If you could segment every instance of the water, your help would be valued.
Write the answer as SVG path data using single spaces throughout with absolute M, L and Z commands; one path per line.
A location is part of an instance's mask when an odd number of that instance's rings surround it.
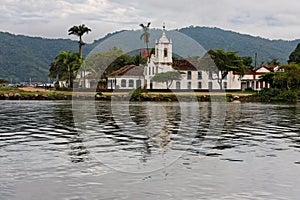
M 127 103 L 121 102 L 112 105 L 108 102 L 81 102 L 72 106 L 72 102 L 66 101 L 0 101 L 0 199 L 73 199 L 224 199 L 298 199 L 300 195 L 300 136 L 299 127 L 300 105 L 247 103 L 148 103 Z

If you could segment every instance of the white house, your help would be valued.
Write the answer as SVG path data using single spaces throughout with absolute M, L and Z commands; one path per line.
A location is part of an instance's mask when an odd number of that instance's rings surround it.
M 212 72 L 210 72 L 215 70 L 207 70 L 209 66 L 203 66 L 203 63 L 184 60 L 172 60 L 172 40 L 167 38 L 164 28 L 160 39 L 155 41 L 155 53 L 152 54 L 146 66 L 126 66 L 110 74 L 108 78 L 108 89 L 134 89 L 141 87 L 148 89 L 167 89 L 166 83 L 156 82 L 152 80 L 156 73 L 162 73 L 172 71 L 177 71 L 182 74 L 182 78 L 179 80 L 173 81 L 169 88 L 169 89 L 184 90 L 203 90 L 209 90 L 220 89 L 220 86 L 216 78 L 218 76 Z M 241 90 L 241 83 L 239 75 L 232 72 L 229 72 L 222 82 L 222 88 L 229 90 Z
M 144 74 L 143 75 L 144 70 L 144 66 L 141 66 L 129 65 L 111 73 L 108 79 L 108 89 L 132 89 L 141 88 L 143 87 L 145 83 Z
M 279 67 L 277 66 L 265 66 L 263 65 L 258 68 L 251 71 L 246 72 L 244 76 L 242 77 L 241 82 L 241 90 L 250 89 L 258 91 L 262 89 L 263 88 L 269 88 L 270 86 L 270 84 L 264 81 L 261 81 L 260 78 L 263 75 L 270 72 L 275 72 L 279 70 Z

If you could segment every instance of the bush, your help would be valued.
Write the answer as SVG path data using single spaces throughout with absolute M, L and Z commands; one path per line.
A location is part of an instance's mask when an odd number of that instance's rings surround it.
M 280 94 L 280 90 L 276 88 L 263 88 L 258 94 L 258 95 L 262 101 L 271 101 L 272 99 L 273 98 L 279 95 Z
M 278 96 L 272 98 L 273 101 L 282 101 L 293 102 L 297 102 L 298 98 L 298 96 L 297 92 L 293 91 L 283 91 L 285 92 L 281 92 Z
M 131 96 L 131 100 L 140 100 L 142 93 L 148 93 L 148 90 L 147 89 L 143 89 L 139 88 L 134 90 L 130 92 L 129 93 L 130 98 Z
M 60 86 L 59 87 L 59 82 L 57 82 L 59 81 L 55 82 L 54 87 L 55 90 L 59 90 Z
M 269 101 L 267 102 L 274 101 L 292 102 L 296 102 L 298 99 L 298 93 L 295 91 L 287 90 L 289 91 L 282 91 L 279 89 L 275 88 L 271 89 L 269 88 L 265 88 L 259 92 L 258 95 L 262 101 Z

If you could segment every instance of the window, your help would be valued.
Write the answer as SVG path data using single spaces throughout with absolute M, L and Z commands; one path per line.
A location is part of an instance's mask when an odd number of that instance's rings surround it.
M 151 67 L 149 67 L 149 75 L 151 75 Z
M 147 68 L 145 68 L 145 75 L 147 75 Z
M 212 90 L 213 87 L 212 82 L 208 82 L 208 89 L 211 90 Z
M 223 85 L 223 89 L 227 89 L 227 82 L 224 82 Z
M 176 89 L 181 89 L 181 83 L 180 82 L 176 82 Z
M 129 83 L 128 87 L 134 87 L 134 82 L 131 78 L 131 80 L 129 80 Z
M 192 75 L 191 71 L 188 71 L 187 74 L 187 80 L 191 80 L 192 79 Z
M 154 75 L 155 74 L 154 69 L 156 68 L 152 67 L 152 74 Z
M 188 82 L 188 89 L 191 89 L 192 84 L 190 83 L 192 82 Z
M 198 89 L 202 89 L 202 82 L 198 82 Z
M 208 75 L 209 77 L 208 76 L 209 80 L 210 80 L 214 79 L 212 78 L 213 76 L 211 70 Z
M 158 73 L 158 66 L 156 66 L 156 73 Z
M 108 80 L 108 88 L 111 88 L 112 90 L 112 80 Z
M 164 48 L 164 57 L 168 57 L 168 49 L 166 48 Z
M 136 88 L 141 88 L 141 80 L 136 80 Z
M 201 80 L 202 78 L 202 71 L 198 71 L 198 80 Z
M 126 87 L 126 79 L 122 79 L 121 82 L 121 87 Z

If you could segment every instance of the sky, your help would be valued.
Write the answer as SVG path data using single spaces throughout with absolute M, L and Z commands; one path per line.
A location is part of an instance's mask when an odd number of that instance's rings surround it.
M 24 35 L 48 38 L 63 38 L 78 39 L 74 36 L 68 36 L 68 29 L 74 25 L 84 24 L 93 30 L 83 38 L 88 42 L 104 37 L 106 34 L 121 30 L 135 30 L 140 29 L 139 24 L 144 23 L 151 22 L 151 28 L 161 28 L 164 22 L 167 30 L 178 29 L 190 26 L 198 26 L 215 27 L 260 37 L 272 39 L 282 39 L 287 40 L 300 39 L 300 0 L 1 0 L 0 11 L 0 31 Z

